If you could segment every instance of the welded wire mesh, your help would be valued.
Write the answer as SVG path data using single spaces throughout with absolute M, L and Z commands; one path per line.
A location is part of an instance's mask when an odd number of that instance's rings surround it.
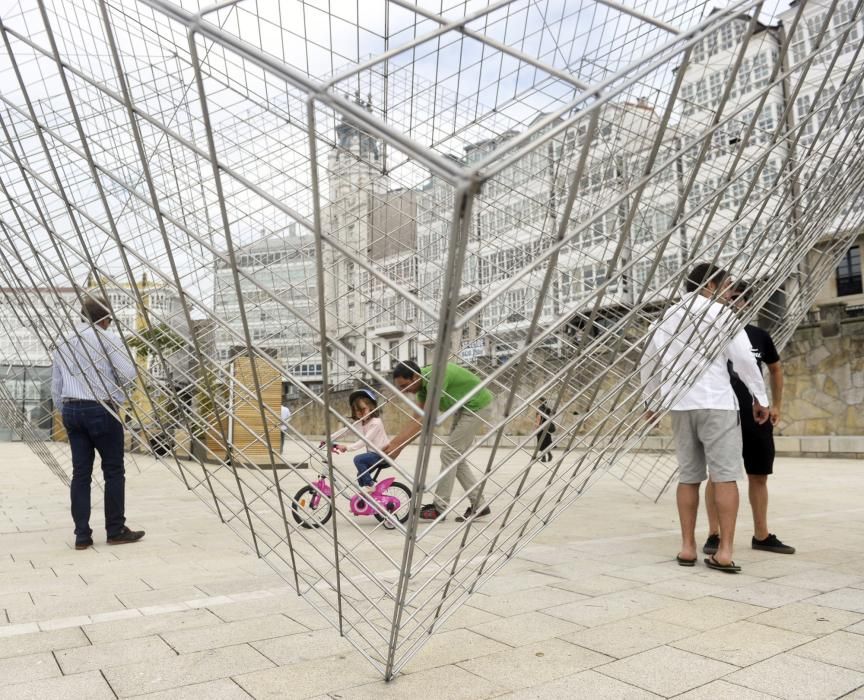
M 674 476 L 675 462 L 651 449 L 638 369 L 651 323 L 681 294 L 682 280 L 698 261 L 714 262 L 752 285 L 754 296 L 741 324 L 760 313 L 782 347 L 863 225 L 861 2 L 799 3 L 770 20 L 761 3 L 743 2 L 706 14 L 701 3 L 503 0 L 446 6 L 430 2 L 225 2 L 208 7 L 160 0 L 47 0 L 12 4 L 1 19 L 0 178 L 4 359 L 9 366 L 47 365 L 58 339 L 81 332 L 77 311 L 86 295 L 104 298 L 138 376 L 121 411 L 131 450 L 154 452 L 390 679 L 469 595 L 607 470 L 648 495 L 658 496 Z M 349 510 L 348 497 L 368 506 L 349 456 L 330 452 L 338 429 L 367 449 L 347 399 L 359 387 L 377 392 L 389 434 L 416 419 L 423 426 L 418 440 L 381 473 L 406 485 L 396 514 L 375 503 L 360 517 Z M 440 464 L 440 446 L 474 394 L 440 404 L 447 362 L 469 368 L 495 397 L 473 447 L 463 454 L 492 513 L 483 519 L 455 522 L 471 501 L 458 485 L 439 520 L 422 520 L 419 507 L 456 463 Z M 56 415 L 46 436 L 27 426 L 24 436 L 61 477 L 68 479 L 70 459 Z M 392 384 L 391 369 L 405 359 L 430 367 L 425 410 Z M 544 397 L 556 425 L 550 462 L 538 454 L 538 409 Z M 702 347 L 707 361 L 722 351 L 726 336 Z M 305 520 L 311 500 L 319 501 L 318 523 Z

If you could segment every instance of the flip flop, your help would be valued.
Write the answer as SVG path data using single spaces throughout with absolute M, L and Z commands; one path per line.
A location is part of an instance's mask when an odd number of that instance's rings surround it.
M 697 560 L 696 558 L 690 559 L 683 558 L 679 555 L 676 555 L 676 559 L 677 563 L 681 566 L 688 567 L 694 567 Z
M 732 561 L 727 564 L 721 564 L 712 556 L 704 559 L 704 562 L 708 568 L 713 569 L 727 573 L 738 573 L 741 571 L 741 567 L 737 565 Z

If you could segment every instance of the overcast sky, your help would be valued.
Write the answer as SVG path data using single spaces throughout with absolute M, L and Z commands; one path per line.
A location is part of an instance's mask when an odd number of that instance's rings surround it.
M 459 155 L 468 142 L 509 129 L 523 130 L 538 111 L 549 111 L 573 98 L 573 86 L 519 63 L 474 40 L 453 32 L 396 56 L 388 63 L 388 113 L 383 114 L 383 67 L 339 83 L 339 92 L 351 94 L 359 88 L 364 99 L 371 90 L 375 114 L 419 144 Z M 208 19 L 316 80 L 339 74 L 353 64 L 432 30 L 438 25 L 390 3 L 369 0 L 244 1 L 211 15 Z M 666 33 L 596 3 L 516 1 L 470 27 L 591 83 L 625 67 L 668 38 Z M 178 77 L 188 86 L 193 82 L 183 27 L 173 22 L 173 36 L 153 12 L 134 0 L 115 0 L 110 3 L 126 71 L 135 76 L 138 104 L 182 134 L 186 117 L 201 117 L 197 99 L 182 90 L 169 93 L 166 82 L 148 68 L 149 63 L 170 71 L 180 56 Z M 273 95 L 274 80 L 264 81 L 258 70 L 229 53 L 203 45 L 200 54 L 213 61 L 206 66 L 229 81 L 233 90 L 218 90 L 218 79 L 207 84 L 225 158 L 240 167 L 255 155 L 271 162 L 275 156 L 266 147 L 267 135 L 238 131 L 248 141 L 247 154 L 232 145 L 230 132 L 259 99 L 243 100 L 237 96 L 247 89 L 281 102 L 286 116 L 305 123 L 304 102 Z M 101 31 L 97 2 L 52 0 L 63 57 L 115 90 L 119 89 Z M 102 124 L 98 112 L 106 104 L 94 102 L 97 114 L 90 115 L 93 91 L 82 94 L 80 110 L 89 123 L 96 157 L 132 187 L 146 193 L 132 142 L 122 134 L 125 115 L 120 107 Z M 284 124 L 278 176 L 286 203 L 310 216 L 308 192 L 308 151 L 299 128 L 292 132 Z M 140 204 L 129 198 L 118 184 L 105 180 L 105 186 L 113 191 L 112 211 L 125 213 L 118 223 L 121 235 L 151 264 L 167 270 L 167 257 L 155 226 L 130 213 Z M 21 60 L 32 99 L 48 98 L 64 121 L 68 119 L 68 105 L 50 60 Z M 633 6 L 684 28 L 694 26 L 713 5 L 692 1 L 649 0 Z M 173 250 L 196 296 L 208 296 L 212 264 L 198 246 L 180 246 Z M 34 0 L 2 3 L 4 22 L 48 46 Z M 279 217 L 271 211 L 259 219 L 231 210 L 240 243 L 258 237 L 265 219 L 277 230 Z M 219 221 L 214 192 L 195 190 L 181 183 L 185 205 L 206 209 L 211 220 Z M 421 4 L 453 20 L 487 5 L 486 0 Z M 93 230 L 93 255 L 116 274 L 122 270 L 112 242 Z M 671 79 L 671 63 L 624 97 L 631 99 L 662 91 Z M 393 174 L 393 185 L 413 185 L 425 178 L 424 170 L 410 163 Z M 13 88 L 5 53 L 0 56 L 4 93 L 16 104 L 24 104 Z M 330 139 L 339 115 L 322 112 L 318 132 L 323 139 Z M 161 181 L 166 190 L 174 186 L 167 156 L 152 163 L 163 168 Z M 767 2 L 762 19 L 769 23 L 788 3 Z M 125 32 L 130 19 L 158 29 L 158 33 Z M 54 230 L 65 236 L 73 235 L 68 219 L 59 215 Z M 165 139 L 147 132 L 153 151 L 165 154 Z M 93 185 L 76 188 L 79 201 L 95 197 Z M 178 217 L 184 214 L 180 201 L 164 200 Z M 99 206 L 91 202 L 85 208 L 98 218 Z M 204 147 L 203 133 L 193 129 L 195 141 Z M 45 236 L 42 255 L 53 255 Z M 27 147 L 31 155 L 40 151 L 34 140 Z M 64 127 L 63 135 L 74 142 L 76 134 Z M 198 2 L 182 2 L 187 9 L 198 10 Z M 172 99 L 181 101 L 183 109 L 172 108 Z M 217 235 L 213 247 L 225 250 Z M 258 163 L 247 172 L 263 173 Z M 27 53 L 19 43 L 20 59 Z M 26 199 L 25 188 L 15 190 Z M 210 178 L 206 167 L 200 177 Z

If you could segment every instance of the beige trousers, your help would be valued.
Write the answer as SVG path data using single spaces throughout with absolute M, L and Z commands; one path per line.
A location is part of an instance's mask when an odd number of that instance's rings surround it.
M 434 503 L 439 512 L 443 512 L 450 502 L 454 486 L 454 480 L 458 479 L 460 485 L 468 495 L 472 507 L 482 506 L 483 501 L 477 502 L 477 480 L 473 468 L 464 458 L 465 452 L 471 447 L 475 438 L 488 423 L 492 412 L 491 405 L 475 413 L 465 409 L 459 410 L 454 416 L 451 430 L 440 453 L 442 475 L 436 489 Z

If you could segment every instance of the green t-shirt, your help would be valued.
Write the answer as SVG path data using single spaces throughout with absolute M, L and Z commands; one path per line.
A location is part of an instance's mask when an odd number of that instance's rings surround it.
M 470 371 L 454 363 L 448 363 L 446 367 L 444 383 L 439 404 L 439 411 L 446 411 L 470 392 L 481 383 L 481 379 Z M 464 406 L 471 411 L 476 412 L 488 406 L 493 401 L 493 395 L 488 389 L 484 388 L 473 396 Z M 432 366 L 428 366 L 421 369 L 421 373 L 423 378 L 421 387 L 417 394 L 418 402 L 425 404 L 427 397 L 427 388 Z

